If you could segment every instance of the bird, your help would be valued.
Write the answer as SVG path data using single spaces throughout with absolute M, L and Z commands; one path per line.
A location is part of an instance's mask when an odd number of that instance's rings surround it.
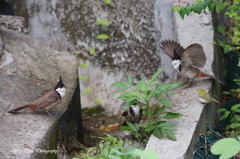
M 14 114 L 18 111 L 27 108 L 34 109 L 32 110 L 39 109 L 45 109 L 50 116 L 52 117 L 52 115 L 49 111 L 49 109 L 59 103 L 63 97 L 64 97 L 66 92 L 66 88 L 67 86 L 63 84 L 61 76 L 60 77 L 59 82 L 57 84 L 54 88 L 55 89 L 47 93 L 46 94 L 35 101 L 29 104 L 27 104 L 23 106 L 18 107 L 7 112 L 10 113 Z
M 212 97 L 212 96 L 203 89 L 202 88 L 198 88 L 197 91 L 199 100 L 203 103 L 207 104 L 207 103 L 211 102 L 215 102 L 220 104 L 220 102 L 219 102 L 213 98 Z
M 202 77 L 209 77 L 223 84 L 225 84 L 215 77 L 200 70 L 200 68 L 204 67 L 206 63 L 206 57 L 205 53 L 201 44 L 195 43 L 190 45 L 185 49 L 178 43 L 172 40 L 165 40 L 159 43 L 161 44 L 160 48 L 162 49 L 164 54 L 168 55 L 172 60 L 172 65 L 175 71 L 176 70 L 181 76 L 185 76 L 189 79 L 183 84 L 186 84 L 189 80 L 190 82 L 189 87 L 185 87 L 187 88 L 191 87 L 195 78 Z
M 140 120 L 141 122 L 142 114 L 143 110 L 141 109 L 139 105 L 141 104 L 140 102 L 136 100 L 136 102 L 131 105 L 127 110 L 123 112 L 122 116 L 126 117 L 125 118 L 125 120 L 123 124 L 122 125 L 122 126 L 126 126 L 127 125 L 126 122 L 127 121 L 133 124 L 133 125 L 138 124 L 139 124 Z

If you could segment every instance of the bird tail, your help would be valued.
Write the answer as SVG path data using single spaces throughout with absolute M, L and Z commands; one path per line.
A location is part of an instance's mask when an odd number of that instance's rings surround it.
M 221 104 L 221 103 L 213 98 L 211 100 L 220 104 Z
M 217 78 L 212 75 L 205 73 L 201 71 L 199 75 L 199 77 L 209 77 L 219 82 L 220 83 L 225 84 L 223 85 L 227 85 L 221 81 Z
M 9 113 L 13 113 L 13 114 L 20 110 L 27 108 L 34 109 L 36 108 L 31 104 L 27 104 L 29 105 L 23 105 L 25 106 L 18 107 L 7 112 Z

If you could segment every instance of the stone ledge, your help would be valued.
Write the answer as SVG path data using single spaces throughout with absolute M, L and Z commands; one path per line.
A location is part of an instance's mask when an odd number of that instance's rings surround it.
M 76 57 L 74 56 L 63 54 L 43 45 L 24 34 L 9 30 L 0 30 L 0 34 L 5 42 L 5 49 L 2 51 L 11 55 L 12 61 L 0 69 L 0 86 L 2 91 L 0 91 L 0 98 L 1 106 L 0 110 L 1 114 L 0 143 L 0 156 L 4 158 L 13 158 L 24 159 L 31 158 L 32 150 L 35 150 L 48 140 L 47 135 L 48 131 L 61 115 L 66 110 L 73 95 L 73 92 L 76 86 L 76 79 L 78 79 Z M 67 92 L 61 103 L 49 110 L 58 118 L 50 118 L 48 114 L 44 111 L 37 111 L 33 112 L 30 110 L 25 109 L 16 114 L 9 114 L 7 111 L 16 107 L 30 103 L 37 99 L 49 91 L 53 89 L 58 81 L 60 75 L 61 75 L 64 83 L 67 87 Z M 0 60 L 2 63 L 4 59 L 1 58 Z M 45 150 L 49 150 L 47 146 Z
M 195 149 L 194 144 L 198 137 L 199 133 L 206 130 L 206 123 L 207 121 L 210 125 L 214 124 L 217 114 L 216 112 L 219 107 L 215 105 L 211 105 L 209 104 L 204 107 L 199 101 L 197 95 L 196 88 L 202 88 L 206 90 L 210 89 L 212 80 L 205 79 L 201 80 L 197 80 L 194 82 L 194 86 L 188 89 L 179 88 L 175 91 L 179 94 L 169 97 L 173 103 L 173 107 L 172 111 L 178 110 L 176 112 L 184 114 L 181 118 L 172 120 L 170 121 L 176 124 L 175 128 L 179 130 L 175 134 L 178 141 L 173 141 L 165 137 L 162 139 L 158 139 L 152 135 L 149 140 L 146 149 L 152 149 L 156 151 L 161 159 L 167 159 L 171 158 L 182 159 L 184 158 L 189 159 L 194 149 Z M 211 22 L 211 15 L 210 13 L 198 15 L 199 14 L 191 14 L 185 17 L 183 21 L 178 14 L 174 12 L 174 16 L 169 15 L 169 17 L 165 16 L 161 18 L 168 19 L 175 19 L 175 28 L 171 30 L 173 31 L 176 29 L 178 41 L 185 48 L 189 45 L 193 43 L 200 43 L 203 47 L 207 57 L 207 62 L 203 70 L 204 71 L 211 74 L 212 70 L 211 66 L 213 59 L 213 46 L 210 45 L 213 41 L 213 26 L 205 23 Z M 167 14 L 160 12 L 169 12 L 171 6 L 170 4 L 168 9 L 160 11 L 159 16 Z M 164 0 L 158 0 L 158 4 L 171 3 L 171 2 Z M 175 2 L 171 5 L 179 5 L 179 3 Z M 188 2 L 193 3 L 195 0 L 188 0 Z

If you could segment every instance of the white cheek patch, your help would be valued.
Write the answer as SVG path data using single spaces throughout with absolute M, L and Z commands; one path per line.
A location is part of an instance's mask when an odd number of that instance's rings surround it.
M 57 88 L 56 90 L 60 95 L 62 97 L 66 96 L 65 95 L 66 90 L 64 86 L 63 88 Z
M 137 104 L 136 106 L 132 106 L 132 110 L 133 109 L 135 114 L 137 115 L 140 114 L 140 108 Z
M 179 67 L 181 63 L 181 61 L 179 60 L 173 60 L 172 63 L 172 67 L 179 73 L 180 73 L 179 68 Z

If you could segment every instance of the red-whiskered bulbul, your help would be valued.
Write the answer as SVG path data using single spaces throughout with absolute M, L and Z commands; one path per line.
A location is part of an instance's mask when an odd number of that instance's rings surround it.
M 139 104 L 141 104 L 140 102 L 136 100 L 137 103 L 132 103 L 134 104 L 130 106 L 128 110 L 124 111 L 122 115 L 123 116 L 125 117 L 125 120 L 123 124 L 122 125 L 122 126 L 126 126 L 127 124 L 126 125 L 126 120 L 134 125 L 135 125 L 135 123 L 139 124 L 140 120 L 141 122 L 142 114 L 143 110 L 140 108 Z
M 187 77 L 188 79 L 185 83 L 189 81 L 190 79 L 190 83 L 188 87 L 191 87 L 194 79 L 200 77 L 209 77 L 223 84 L 225 84 L 215 77 L 200 70 L 200 68 L 204 67 L 204 66 L 206 62 L 206 56 L 203 49 L 202 45 L 196 43 L 192 44 L 185 49 L 178 43 L 174 41 L 169 40 L 165 40 L 160 43 L 164 54 L 168 55 L 172 60 L 172 65 L 175 70 L 181 75 Z
M 58 83 L 53 90 L 49 92 L 32 103 L 19 107 L 16 108 L 9 111 L 7 112 L 9 113 L 13 113 L 13 114 L 20 110 L 27 108 L 34 109 L 45 109 L 50 116 L 52 116 L 50 112 L 49 111 L 50 108 L 55 105 L 58 104 L 65 95 L 66 89 L 67 86 L 66 86 L 63 84 L 61 75 Z

